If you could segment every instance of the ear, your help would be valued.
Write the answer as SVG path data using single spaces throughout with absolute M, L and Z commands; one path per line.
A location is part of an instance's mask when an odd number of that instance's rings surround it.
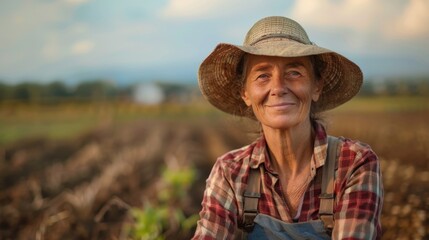
M 251 101 L 248 95 L 248 93 L 246 89 L 245 90 L 245 86 L 241 92 L 241 97 L 247 106 L 251 106 Z
M 323 79 L 315 79 L 314 83 L 315 83 L 312 94 L 312 100 L 315 102 L 317 102 L 321 94 L 323 89 L 324 83 Z

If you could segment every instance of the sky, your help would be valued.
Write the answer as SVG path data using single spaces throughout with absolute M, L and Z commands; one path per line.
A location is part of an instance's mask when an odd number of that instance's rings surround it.
M 312 42 L 342 54 L 358 64 L 362 69 L 366 78 L 379 78 L 395 76 L 425 75 L 429 73 L 429 0 L 268 0 L 56 0 L 6 0 L 0 2 L 0 81 L 8 83 L 31 81 L 44 83 L 59 80 L 72 84 L 80 81 L 103 78 L 123 84 L 154 80 L 161 81 L 196 83 L 198 66 L 219 42 L 242 44 L 245 34 L 256 21 L 264 17 L 274 15 L 285 16 L 296 20 L 304 27 Z

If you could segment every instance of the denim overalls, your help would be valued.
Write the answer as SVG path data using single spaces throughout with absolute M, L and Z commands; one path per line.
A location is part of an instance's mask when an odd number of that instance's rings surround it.
M 292 240 L 331 239 L 331 237 L 326 231 L 324 224 L 321 220 L 315 220 L 306 222 L 294 223 L 287 223 L 264 214 L 258 214 L 253 218 L 254 226 L 252 231 L 247 233 L 247 239 L 254 240 L 262 240 L 266 239 L 273 240 Z M 337 156 L 340 141 L 337 137 L 328 136 L 328 143 L 327 160 L 323 168 L 322 193 L 319 197 L 326 198 L 321 195 L 331 195 L 330 200 L 325 202 L 330 204 L 324 206 L 322 211 L 322 202 L 320 211 L 318 213 L 327 211 L 332 214 L 334 182 L 333 181 L 335 168 L 334 168 Z M 257 212 L 257 203 L 259 198 L 260 178 L 258 171 L 251 171 L 249 178 L 250 191 L 245 193 L 245 203 L 244 207 L 245 211 L 252 210 L 251 212 Z
M 263 214 L 258 214 L 254 220 L 255 225 L 253 231 L 249 232 L 246 239 L 253 240 L 285 240 L 324 239 L 332 239 L 326 232 L 323 224 L 321 220 L 316 220 L 307 222 L 295 223 L 287 223 L 271 217 L 267 215 Z

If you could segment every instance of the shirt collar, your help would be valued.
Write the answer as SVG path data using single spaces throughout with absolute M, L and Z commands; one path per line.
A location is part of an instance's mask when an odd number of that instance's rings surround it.
M 313 125 L 314 132 L 315 134 L 313 155 L 312 157 L 313 161 L 315 167 L 318 168 L 324 165 L 326 159 L 327 151 L 327 135 L 325 129 L 321 123 L 316 120 Z M 258 168 L 261 164 L 265 164 L 264 165 L 267 170 L 272 172 L 272 168 L 271 164 L 269 160 L 269 154 L 268 154 L 266 141 L 263 133 L 255 142 L 255 146 L 252 151 L 250 158 L 250 167 L 254 169 Z

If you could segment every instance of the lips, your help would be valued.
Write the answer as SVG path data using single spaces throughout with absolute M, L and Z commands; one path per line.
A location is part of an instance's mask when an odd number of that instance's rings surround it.
M 290 106 L 295 105 L 295 103 L 285 102 L 282 103 L 268 104 L 265 106 L 270 107 L 279 107 Z
M 288 111 L 296 105 L 295 103 L 287 102 L 281 102 L 283 103 L 267 104 L 266 107 L 275 111 L 279 111 L 283 112 L 284 111 Z

